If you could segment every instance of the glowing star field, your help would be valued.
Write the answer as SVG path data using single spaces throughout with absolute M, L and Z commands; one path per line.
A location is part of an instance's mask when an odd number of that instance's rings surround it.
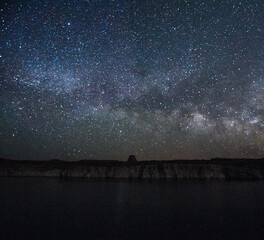
M 23 159 L 46 159 L 57 158 L 69 160 L 86 159 L 114 159 L 125 160 L 129 154 L 135 154 L 139 160 L 148 159 L 182 159 L 224 157 L 264 157 L 264 2 L 260 0 L 171 0 L 135 1 L 123 0 L 77 0 L 73 1 L 63 0 L 1 1 L 0 14 L 1 18 L 0 53 L 0 157 Z

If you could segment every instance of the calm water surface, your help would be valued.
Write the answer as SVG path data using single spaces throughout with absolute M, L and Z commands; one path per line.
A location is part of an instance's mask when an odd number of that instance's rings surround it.
M 177 182 L 141 181 L 136 182 L 122 181 L 94 181 L 82 179 L 73 179 L 69 180 L 37 178 L 0 178 L 0 239 L 41 240 L 55 240 L 104 239 L 108 240 L 115 239 L 199 239 L 203 240 L 210 239 L 245 239 L 249 240 L 264 239 L 264 182 L 234 182 L 214 181 L 210 182 L 188 181 Z

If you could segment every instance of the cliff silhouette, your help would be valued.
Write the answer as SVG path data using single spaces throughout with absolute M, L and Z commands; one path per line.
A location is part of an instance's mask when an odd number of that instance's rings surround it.
M 88 178 L 121 179 L 206 179 L 224 179 L 228 180 L 235 179 L 264 179 L 264 158 L 260 159 L 226 159 L 216 158 L 209 160 L 181 160 L 159 161 L 130 161 L 126 162 L 114 160 L 82 160 L 73 162 L 58 160 L 41 161 L 0 159 L 0 176 L 5 177 L 17 177 L 21 176 L 26 177 L 62 177 L 69 178 L 73 177 Z

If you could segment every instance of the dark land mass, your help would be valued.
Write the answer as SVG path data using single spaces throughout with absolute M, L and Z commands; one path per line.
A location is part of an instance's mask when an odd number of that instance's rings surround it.
M 38 177 L 70 177 L 93 178 L 127 179 L 225 179 L 229 180 L 234 179 L 264 179 L 264 158 L 260 159 L 226 159 L 216 158 L 209 160 L 181 160 L 159 161 L 148 161 L 128 162 L 113 160 L 96 160 L 64 161 L 55 159 L 47 161 L 19 160 L 0 159 L 0 176 L 5 177 L 9 176 Z

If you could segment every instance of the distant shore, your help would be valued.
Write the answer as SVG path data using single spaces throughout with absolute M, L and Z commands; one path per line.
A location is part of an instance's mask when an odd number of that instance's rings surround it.
M 75 178 L 92 178 L 115 179 L 176 179 L 224 179 L 228 180 L 237 179 L 264 179 L 264 158 L 260 159 L 230 159 L 217 158 L 209 160 L 190 160 L 144 161 L 140 161 L 132 163 L 114 160 L 84 160 L 71 162 L 59 160 L 40 161 L 26 160 L 20 160 L 0 159 L 0 177 L 52 177 Z

